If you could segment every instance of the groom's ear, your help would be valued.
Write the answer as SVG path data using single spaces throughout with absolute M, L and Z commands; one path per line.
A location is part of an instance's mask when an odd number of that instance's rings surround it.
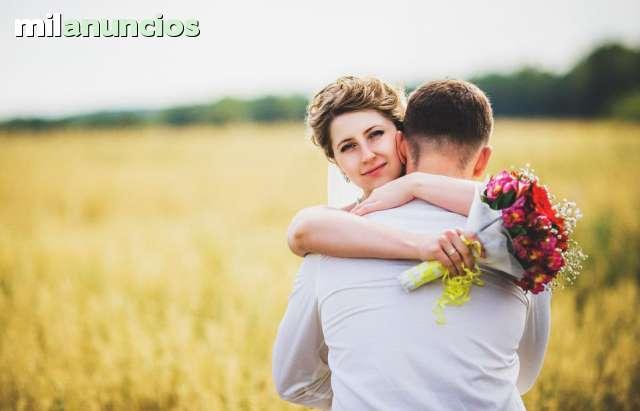
M 398 157 L 399 157 L 402 164 L 406 165 L 407 163 L 407 144 L 406 140 L 402 131 L 398 130 L 395 136 L 396 142 L 396 149 Z
M 492 154 L 492 149 L 490 145 L 485 145 L 480 151 L 477 157 L 473 170 L 473 178 L 481 178 L 484 174 L 487 167 Z

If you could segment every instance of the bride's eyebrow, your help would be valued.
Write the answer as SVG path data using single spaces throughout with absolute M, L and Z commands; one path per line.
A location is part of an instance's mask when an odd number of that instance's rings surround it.
M 364 131 L 362 134 L 366 134 L 374 128 L 379 126 L 376 124 L 371 126 L 365 130 Z

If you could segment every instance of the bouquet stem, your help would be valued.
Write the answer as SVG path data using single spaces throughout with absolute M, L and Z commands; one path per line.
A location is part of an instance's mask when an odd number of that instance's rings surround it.
M 412 291 L 439 278 L 442 278 L 443 284 L 443 292 L 441 296 L 437 301 L 433 311 L 436 316 L 436 322 L 443 325 L 446 321 L 444 315 L 444 309 L 446 305 L 461 305 L 467 302 L 471 298 L 469 297 L 471 286 L 475 284 L 480 286 L 485 285 L 480 278 L 481 273 L 477 265 L 471 269 L 463 266 L 465 274 L 453 276 L 443 264 L 437 261 L 426 261 L 405 271 L 398 277 L 404 290 L 408 292 Z M 481 244 L 477 241 L 472 241 L 468 240 L 462 236 L 461 238 L 466 245 L 469 246 L 475 258 L 479 258 L 481 253 Z

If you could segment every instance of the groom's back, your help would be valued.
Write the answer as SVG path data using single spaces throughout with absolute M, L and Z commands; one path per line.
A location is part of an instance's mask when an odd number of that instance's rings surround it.
M 515 384 L 518 372 L 517 347 L 524 328 L 527 301 L 520 290 L 510 283 L 489 273 L 484 275 L 486 286 L 472 288 L 471 301 L 460 307 L 445 308 L 446 324 L 437 326 L 432 309 L 442 290 L 440 281 L 430 284 L 407 295 L 401 288 L 396 277 L 403 271 L 415 265 L 417 261 L 367 259 L 351 259 L 317 256 L 320 260 L 316 277 L 317 295 L 325 342 L 329 348 L 329 365 L 332 372 L 333 410 L 375 409 L 411 410 L 518 409 L 523 407 Z M 368 218 L 399 228 L 416 232 L 438 234 L 447 228 L 464 227 L 466 219 L 417 199 L 404 206 L 371 214 Z

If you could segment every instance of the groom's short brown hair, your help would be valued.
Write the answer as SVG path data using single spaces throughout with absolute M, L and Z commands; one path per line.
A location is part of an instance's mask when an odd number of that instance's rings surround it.
M 493 127 L 493 114 L 490 102 L 485 94 L 474 84 L 460 80 L 439 80 L 426 83 L 417 89 L 410 95 L 404 121 L 404 131 L 415 163 L 419 160 L 420 148 L 424 142 L 437 149 L 443 146 L 454 148 L 460 155 L 460 163 L 463 168 L 479 147 L 487 143 Z

